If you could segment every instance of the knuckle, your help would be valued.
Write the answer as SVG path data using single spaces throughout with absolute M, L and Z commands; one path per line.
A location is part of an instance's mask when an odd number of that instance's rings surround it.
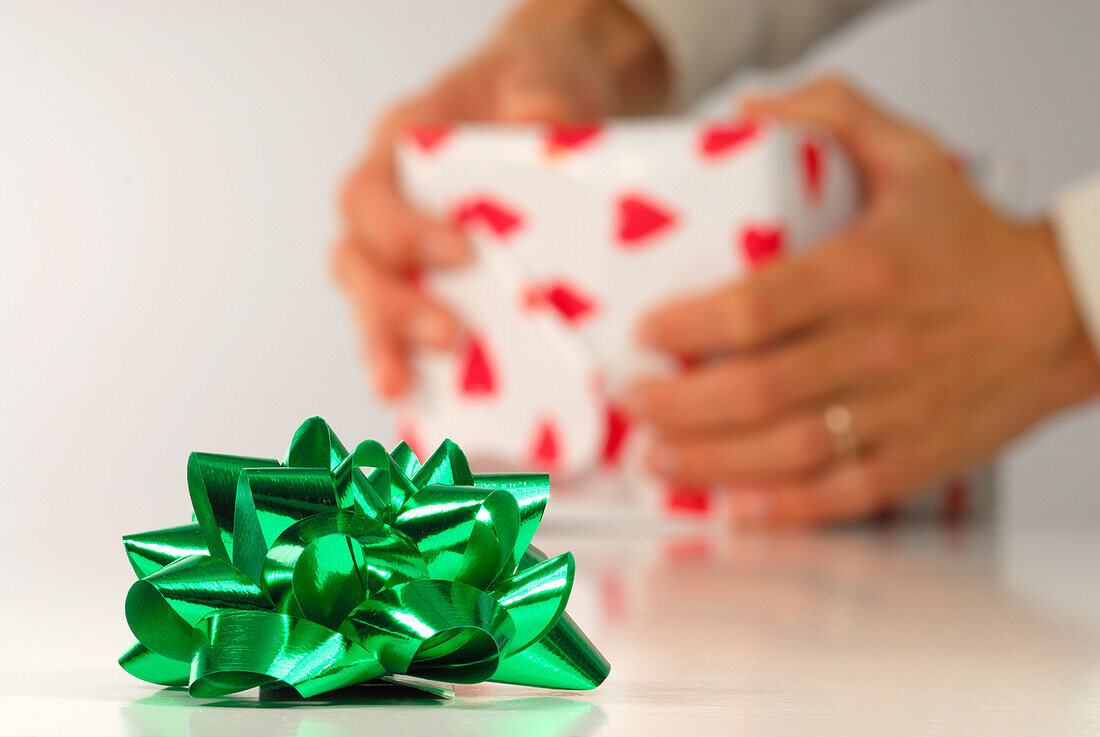
M 866 246 L 859 248 L 852 267 L 852 276 L 857 283 L 855 288 L 873 303 L 881 303 L 897 295 L 901 289 L 903 275 L 889 255 L 881 248 Z
M 401 267 L 412 261 L 414 246 L 410 231 L 401 221 L 400 217 L 379 218 L 376 222 L 377 230 L 370 242 L 372 254 L 382 266 L 392 269 Z
M 886 470 L 881 464 L 866 463 L 856 467 L 852 475 L 851 484 L 851 492 L 859 501 L 859 505 L 866 509 L 874 508 L 888 494 L 888 474 Z
M 825 462 L 830 458 L 832 451 L 831 443 L 823 424 L 819 422 L 806 422 L 798 427 L 790 438 L 788 452 L 793 463 L 800 469 L 807 469 L 815 467 Z
M 909 363 L 910 353 L 905 333 L 897 324 L 891 324 L 881 328 L 868 347 L 868 354 L 873 370 L 881 374 L 892 375 L 902 373 Z
M 847 78 L 840 74 L 834 72 L 823 75 L 818 79 L 814 85 L 819 93 L 832 100 L 837 101 L 843 98 L 851 98 L 857 96 L 854 88 Z
M 951 170 L 949 157 L 936 140 L 931 136 L 919 130 L 910 130 L 898 138 L 896 148 L 896 157 L 901 174 L 910 182 L 921 182 L 935 174 Z
M 759 366 L 752 366 L 735 373 L 731 377 L 732 388 L 731 395 L 738 398 L 746 421 L 755 422 L 765 419 L 773 413 L 778 406 L 779 394 L 778 387 L 772 373 Z
M 750 284 L 746 284 L 734 289 L 726 303 L 727 311 L 725 318 L 730 329 L 739 343 L 750 344 L 756 343 L 767 337 L 771 320 L 772 306 L 764 293 Z
M 856 128 L 862 116 L 864 109 L 863 98 L 847 80 L 838 76 L 831 76 L 822 80 L 819 92 L 823 101 L 823 105 L 827 106 L 840 132 L 850 132 Z

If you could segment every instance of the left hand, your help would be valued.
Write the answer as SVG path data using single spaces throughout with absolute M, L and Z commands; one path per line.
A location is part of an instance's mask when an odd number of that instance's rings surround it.
M 1100 366 L 1081 325 L 1048 222 L 1017 223 L 991 209 L 957 170 L 947 153 L 926 133 L 881 111 L 841 80 L 826 79 L 783 97 L 750 99 L 743 112 L 826 128 L 845 146 L 864 178 L 866 210 L 846 231 L 801 257 L 769 266 L 744 281 L 660 306 L 641 322 L 640 337 L 647 345 L 678 356 L 706 359 L 677 376 L 644 378 L 631 387 L 627 402 L 634 415 L 654 425 L 657 439 L 648 459 L 656 473 L 682 483 L 727 485 L 743 522 L 811 524 L 865 516 L 890 506 L 935 480 L 988 459 L 1009 440 L 1052 412 L 1090 397 L 1100 390 Z M 844 444 L 825 424 L 826 410 L 850 421 Z

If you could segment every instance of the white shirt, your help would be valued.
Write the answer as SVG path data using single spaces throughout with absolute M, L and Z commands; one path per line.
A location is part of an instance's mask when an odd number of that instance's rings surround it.
M 884 0 L 622 0 L 646 23 L 662 45 L 671 69 L 674 104 L 682 107 L 725 78 L 739 66 L 751 64 L 777 64 L 789 60 L 816 39 L 861 10 Z M 1100 348 L 1100 173 L 1063 191 L 1054 200 L 1051 211 L 1066 271 L 1075 290 L 1079 310 L 1095 347 Z

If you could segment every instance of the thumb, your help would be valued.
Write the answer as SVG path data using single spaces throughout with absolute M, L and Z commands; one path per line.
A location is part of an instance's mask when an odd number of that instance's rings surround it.
M 763 95 L 751 96 L 742 102 L 742 113 L 752 116 L 768 116 L 783 120 L 820 126 L 831 133 L 847 151 L 872 187 L 881 182 L 917 154 L 930 153 L 937 148 L 933 139 L 919 129 L 886 112 L 844 79 L 826 76 L 785 95 L 771 96 Z
M 513 123 L 538 123 L 559 124 L 573 122 L 577 119 L 576 105 L 561 91 L 549 85 L 533 81 L 524 81 L 502 85 L 498 92 L 496 108 L 496 117 L 500 122 Z

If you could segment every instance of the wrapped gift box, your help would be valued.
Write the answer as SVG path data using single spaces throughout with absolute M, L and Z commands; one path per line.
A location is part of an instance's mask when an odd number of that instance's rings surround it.
M 858 176 L 837 142 L 820 131 L 760 121 L 618 122 L 561 128 L 468 126 L 413 130 L 399 148 L 399 170 L 406 193 L 419 207 L 464 224 L 477 251 L 471 266 L 426 274 L 423 285 L 453 307 L 468 330 L 456 353 L 418 356 L 416 390 L 400 411 L 399 432 L 413 447 L 432 448 L 445 436 L 456 440 L 482 468 L 542 468 L 555 474 L 560 508 L 574 486 L 586 515 L 603 503 L 611 513 L 722 519 L 722 494 L 710 489 L 667 489 L 640 468 L 644 430 L 633 427 L 615 400 L 627 381 L 643 372 L 677 370 L 666 358 L 643 350 L 633 338 L 637 320 L 662 301 L 738 279 L 767 261 L 799 252 L 838 230 L 855 215 L 860 201 Z

